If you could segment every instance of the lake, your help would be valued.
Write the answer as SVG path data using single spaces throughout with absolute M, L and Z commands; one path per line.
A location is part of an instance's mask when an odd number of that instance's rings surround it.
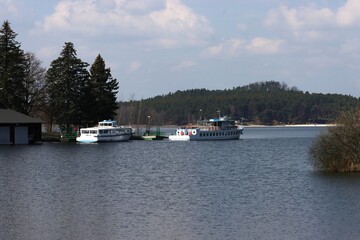
M 360 234 L 360 174 L 333 174 L 314 171 L 308 160 L 308 150 L 316 136 L 325 131 L 324 127 L 247 127 L 241 140 L 198 142 L 138 141 L 99 144 L 49 143 L 33 145 L 0 146 L 0 239 L 20 240 L 77 239 L 95 240 L 140 239 L 330 239 L 358 239 Z

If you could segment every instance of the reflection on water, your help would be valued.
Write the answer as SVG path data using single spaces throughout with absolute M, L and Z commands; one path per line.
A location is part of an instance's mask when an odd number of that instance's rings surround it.
M 0 239 L 190 239 L 356 239 L 360 232 L 357 225 L 360 219 L 359 209 L 360 201 L 360 174 L 324 174 L 313 171 L 307 160 L 307 151 L 315 136 L 323 130 L 317 128 L 295 129 L 279 129 L 275 131 L 271 128 L 257 129 L 247 128 L 242 140 L 205 142 L 136 141 L 123 143 L 89 144 L 44 144 L 40 146 L 0 146 L 0 218 L 1 224 Z

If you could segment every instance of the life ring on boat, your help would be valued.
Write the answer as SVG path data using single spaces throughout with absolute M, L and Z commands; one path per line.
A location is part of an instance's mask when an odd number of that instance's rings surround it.
M 196 135 L 196 130 L 192 130 L 192 135 Z

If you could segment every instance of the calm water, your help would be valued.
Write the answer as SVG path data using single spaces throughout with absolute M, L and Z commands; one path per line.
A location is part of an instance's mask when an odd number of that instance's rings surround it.
M 360 239 L 360 174 L 326 174 L 315 172 L 309 164 L 307 158 L 308 147 L 323 128 L 247 128 L 240 141 L 199 142 L 139 141 L 120 143 L 92 144 L 68 144 L 48 143 L 36 146 L 0 146 L 0 239 L 46 240 L 51 239 L 84 239 L 88 240 L 109 239 L 284 239 Z

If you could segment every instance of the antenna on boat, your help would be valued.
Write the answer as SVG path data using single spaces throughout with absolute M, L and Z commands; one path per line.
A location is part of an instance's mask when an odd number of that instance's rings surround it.
M 221 117 L 220 110 L 215 111 L 219 114 L 219 120 Z
M 201 109 L 199 110 L 200 114 L 200 120 L 203 120 L 204 119 L 203 114 L 203 110 Z
M 240 124 L 243 125 L 243 122 L 246 121 L 247 121 L 247 119 L 243 117 L 241 117 L 240 120 Z

